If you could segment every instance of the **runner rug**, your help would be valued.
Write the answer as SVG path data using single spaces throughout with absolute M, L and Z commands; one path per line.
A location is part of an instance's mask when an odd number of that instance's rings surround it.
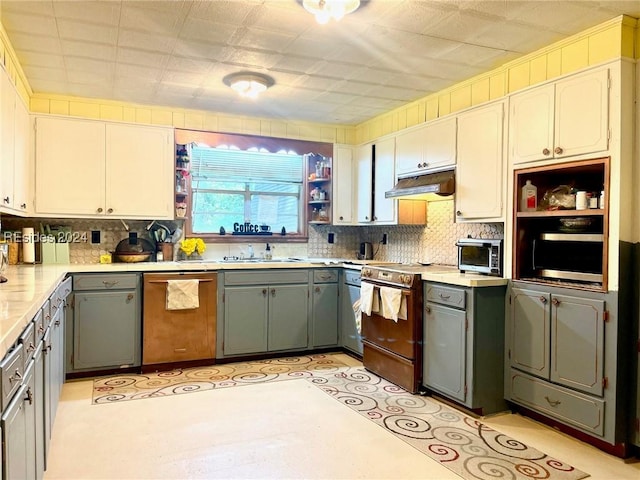
M 349 367 L 330 354 L 322 354 L 183 369 L 147 375 L 126 375 L 94 379 L 93 404 L 99 404 L 157 397 L 260 383 L 298 379 L 306 379 L 344 405 L 361 414 L 466 480 L 482 479 L 537 480 L 579 480 L 589 475 L 501 433 L 451 407 L 429 397 L 414 395 L 360 367 Z
M 347 366 L 334 354 L 315 354 L 293 357 L 287 357 L 255 361 L 214 365 L 147 374 L 130 374 L 96 378 L 93 387 L 93 404 L 99 404 L 158 397 L 246 385 L 311 377 L 321 372 L 335 372 Z

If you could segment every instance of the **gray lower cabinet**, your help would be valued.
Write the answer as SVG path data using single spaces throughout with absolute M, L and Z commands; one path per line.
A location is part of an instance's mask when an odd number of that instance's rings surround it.
M 73 309 L 71 331 L 67 333 L 67 341 L 72 348 L 67 348 L 67 370 L 73 372 L 97 370 L 141 365 L 141 322 L 140 275 L 132 274 L 91 274 L 73 275 Z
M 560 427 L 565 426 L 585 432 L 612 445 L 612 451 L 623 451 L 628 438 L 629 412 L 620 399 L 627 396 L 628 361 L 623 349 L 629 343 L 622 332 L 628 331 L 630 316 L 619 310 L 617 292 L 599 292 L 513 281 L 507 299 L 505 397 L 512 402 L 555 420 Z
M 218 285 L 222 285 L 222 297 L 218 303 L 219 307 L 218 318 L 224 321 L 218 323 L 218 338 L 224 339 L 217 350 L 219 356 L 231 356 L 278 351 L 308 349 L 308 327 L 309 283 L 307 270 L 255 270 L 249 271 L 224 272 Z
M 506 410 L 506 405 L 503 396 L 503 380 L 504 300 L 506 287 L 502 286 L 464 288 L 430 282 L 424 282 L 424 304 L 423 387 L 453 400 L 482 415 Z
M 36 407 L 34 403 L 35 377 L 35 362 L 32 358 L 26 370 L 19 388 L 2 415 L 2 430 L 3 478 L 8 480 L 19 479 L 29 479 L 36 478 L 36 455 L 35 451 L 36 445 Z
M 350 270 L 343 271 L 343 278 L 340 287 L 340 329 L 341 345 L 346 349 L 361 356 L 363 352 L 362 338 L 360 332 L 360 328 L 354 314 L 353 305 L 360 297 L 360 271 Z
M 315 348 L 332 347 L 339 345 L 339 334 L 338 330 L 339 322 L 339 309 L 338 282 L 339 274 L 337 269 L 320 269 L 312 271 L 313 280 L 312 287 L 311 340 L 311 347 Z

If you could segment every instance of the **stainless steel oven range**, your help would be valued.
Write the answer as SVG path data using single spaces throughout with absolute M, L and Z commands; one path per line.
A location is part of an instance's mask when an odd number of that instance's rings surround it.
M 388 287 L 399 290 L 406 304 L 406 319 L 400 318 L 396 321 L 382 316 L 382 306 L 378 312 L 371 311 L 371 315 L 362 314 L 363 362 L 364 367 L 372 372 L 413 393 L 417 392 L 420 384 L 422 369 L 422 340 L 423 336 L 422 315 L 422 286 L 420 274 L 408 272 L 408 269 L 379 266 L 375 267 L 365 266 L 361 272 L 361 287 L 371 283 L 374 288 L 374 294 L 379 294 L 380 287 Z

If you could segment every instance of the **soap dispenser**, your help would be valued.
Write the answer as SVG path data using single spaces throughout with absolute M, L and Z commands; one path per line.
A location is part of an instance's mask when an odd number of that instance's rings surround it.
M 272 254 L 270 246 L 268 242 L 266 245 L 265 254 L 265 259 L 267 260 L 271 260 L 272 258 Z

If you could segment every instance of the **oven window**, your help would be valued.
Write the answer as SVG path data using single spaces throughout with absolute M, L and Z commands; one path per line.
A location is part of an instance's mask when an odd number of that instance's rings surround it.
M 490 252 L 490 248 L 479 246 L 462 246 L 460 254 L 460 264 L 468 266 L 478 266 L 482 267 L 490 265 L 490 259 L 489 261 Z

